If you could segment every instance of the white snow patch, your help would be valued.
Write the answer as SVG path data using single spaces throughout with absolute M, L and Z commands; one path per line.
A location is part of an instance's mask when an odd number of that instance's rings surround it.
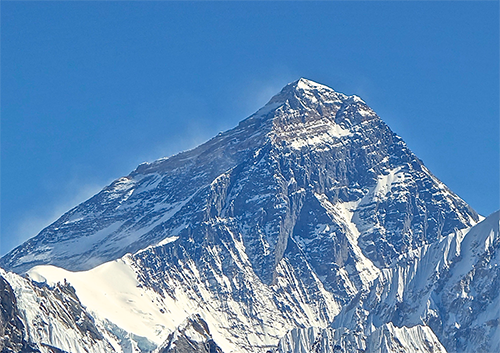
M 358 244 L 358 239 L 360 232 L 356 224 L 352 221 L 354 213 L 360 201 L 360 200 L 349 202 L 337 202 L 334 206 L 328 199 L 326 195 L 322 194 L 315 194 L 316 198 L 335 220 L 337 224 L 344 226 L 345 231 L 344 233 L 350 244 L 355 257 L 355 267 L 365 287 L 368 288 L 379 275 L 380 271 L 363 253 Z
M 158 243 L 158 244 L 156 245 L 161 246 L 171 243 L 175 241 L 180 238 L 177 236 L 173 236 L 166 238 Z
M 304 129 L 304 133 L 302 133 L 298 136 L 294 138 L 289 141 L 290 146 L 295 149 L 300 149 L 305 146 L 315 146 L 334 143 L 340 138 L 346 137 L 352 135 L 352 133 L 350 130 L 342 128 L 339 124 L 329 123 L 329 127 L 322 132 L 312 133 L 307 132 L 315 128 L 321 128 L 317 126 L 309 125 L 307 129 Z
M 81 302 L 98 318 L 102 320 L 107 319 L 127 331 L 147 338 L 157 344 L 162 343 L 168 337 L 168 330 L 155 334 L 156 324 L 161 323 L 172 329 L 176 326 L 176 314 L 172 317 L 162 314 L 154 300 L 154 296 L 149 291 L 139 287 L 139 283 L 133 270 L 129 265 L 125 256 L 124 258 L 106 263 L 88 271 L 73 272 L 50 265 L 37 266 L 28 271 L 28 275 L 35 281 L 54 285 L 58 282 L 62 282 L 66 279 L 74 287 Z
M 377 183 L 373 191 L 374 195 L 374 198 L 381 200 L 385 199 L 387 194 L 390 193 L 392 188 L 396 185 L 402 183 L 405 179 L 404 172 L 400 172 L 402 167 L 398 167 L 387 171 L 389 172 L 385 175 L 379 175 Z
M 374 116 L 376 115 L 374 111 L 367 107 L 362 107 L 358 109 L 358 113 L 362 116 L 365 117 Z
M 333 89 L 329 87 L 324 85 L 304 78 L 300 78 L 297 83 L 296 86 L 297 89 L 300 89 L 305 91 L 309 91 L 313 90 L 325 92 L 336 93 Z

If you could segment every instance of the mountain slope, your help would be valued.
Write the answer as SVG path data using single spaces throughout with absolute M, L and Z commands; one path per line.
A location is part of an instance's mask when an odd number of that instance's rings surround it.
M 27 341 L 26 336 L 26 327 L 20 318 L 20 313 L 17 304 L 17 300 L 12 288 L 2 275 L 0 277 L 0 352 L 20 352 L 24 353 L 39 352 L 36 348 L 32 347 Z
M 0 282 L 3 286 L 2 294 L 9 293 L 9 302 L 2 300 L 1 311 L 9 313 L 11 320 L 1 326 L 5 334 L 0 342 L 5 345 L 3 352 L 31 352 L 54 353 L 68 352 L 75 353 L 94 353 L 115 352 L 114 346 L 118 346 L 115 339 L 95 323 L 92 316 L 88 314 L 78 298 L 73 287 L 67 283 L 57 283 L 52 287 L 38 285 L 25 278 L 13 273 L 7 273 L 0 269 Z M 7 337 L 7 342 L 3 341 Z
M 84 270 L 155 244 L 168 237 L 178 235 L 194 223 L 214 221 L 217 217 L 237 220 L 246 247 L 255 255 L 252 264 L 259 276 L 269 282 L 274 267 L 282 257 L 304 205 L 319 209 L 313 217 L 328 223 L 349 223 L 336 220 L 330 222 L 326 204 L 351 209 L 354 232 L 365 256 L 382 267 L 404 250 L 436 240 L 439 236 L 471 225 L 478 220 L 477 214 L 433 176 L 403 143 L 360 98 L 338 93 L 329 88 L 301 78 L 286 87 L 263 108 L 231 130 L 190 151 L 140 166 L 128 176 L 117 180 L 97 195 L 67 213 L 36 236 L 2 258 L 0 266 L 20 273 L 37 264 L 51 264 L 73 270 Z M 308 237 L 314 230 L 300 228 L 301 238 Z
M 371 290 L 367 292 L 360 292 L 356 299 L 335 318 L 333 327 L 361 328 L 366 331 L 371 327 L 391 322 L 398 326 L 412 326 L 424 323 L 430 327 L 449 352 L 500 352 L 500 297 L 499 293 L 500 281 L 500 238 L 499 234 L 500 212 L 496 212 L 477 225 L 466 231 L 457 231 L 441 239 L 435 243 L 401 256 L 392 268 L 383 270 Z
M 389 323 L 379 327 L 367 336 L 352 332 L 345 328 L 337 329 L 328 328 L 326 329 L 311 328 L 305 329 L 294 329 L 281 339 L 276 350 L 277 353 L 330 353 L 353 352 L 388 353 L 420 353 L 424 352 L 433 353 L 446 353 L 445 349 L 436 337 L 430 328 L 420 325 L 409 328 L 405 327 L 399 328 Z
M 0 265 L 19 274 L 28 271 L 33 278 L 53 285 L 67 277 L 91 314 L 103 325 L 108 321 L 123 330 L 136 346 L 159 346 L 187 317 L 198 314 L 207 324 L 215 342 L 225 352 L 264 352 L 274 347 L 286 332 L 296 327 L 327 327 L 343 307 L 363 293 L 367 293 L 400 257 L 427 247 L 458 229 L 464 229 L 476 224 L 480 217 L 468 205 L 439 181 L 407 147 L 359 97 L 345 95 L 309 80 L 301 79 L 288 85 L 264 107 L 232 129 L 192 150 L 140 166 L 128 176 L 118 179 L 92 198 L 71 210 L 36 236 L 2 258 Z M 125 309 L 117 316 L 112 310 L 118 303 Z M 112 288 L 113 278 L 122 281 Z M 102 287 L 92 287 L 96 280 Z

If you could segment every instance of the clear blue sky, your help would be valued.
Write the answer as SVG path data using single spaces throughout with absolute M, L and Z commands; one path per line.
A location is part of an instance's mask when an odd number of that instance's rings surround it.
M 399 134 L 434 173 L 481 214 L 487 215 L 499 208 L 499 6 L 498 1 L 390 2 L 9 2 L 1 1 L 1 255 L 33 235 L 51 221 L 116 178 L 127 174 L 143 161 L 149 161 L 193 147 L 221 131 L 232 127 L 259 108 L 284 85 L 301 77 L 312 79 L 345 93 L 359 95 Z

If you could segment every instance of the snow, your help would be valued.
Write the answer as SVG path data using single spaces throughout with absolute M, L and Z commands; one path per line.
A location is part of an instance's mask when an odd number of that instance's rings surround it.
M 349 241 L 355 258 L 355 267 L 366 289 L 368 288 L 378 276 L 380 271 L 364 254 L 358 244 L 358 239 L 360 232 L 356 224 L 352 221 L 354 213 L 361 200 L 349 202 L 337 202 L 336 204 L 332 204 L 324 194 L 315 194 L 316 198 L 329 213 L 336 222 L 336 224 L 340 224 L 345 226 L 345 235 Z M 323 231 L 329 226 L 325 225 L 320 231 Z
M 102 340 L 94 341 L 89 335 L 83 335 L 77 326 L 78 322 L 72 321 L 72 315 L 78 311 L 79 307 L 73 307 L 70 313 L 64 305 L 68 303 L 75 304 L 74 300 L 59 290 L 55 291 L 51 291 L 45 288 L 39 288 L 35 286 L 28 280 L 16 274 L 0 269 L 0 275 L 6 279 L 12 287 L 16 297 L 18 309 L 22 320 L 27 327 L 25 339 L 33 343 L 37 343 L 39 348 L 42 353 L 49 353 L 54 352 L 45 345 L 57 346 L 64 351 L 74 353 L 108 353 L 112 350 L 110 344 L 114 346 L 113 338 L 108 337 L 108 342 Z M 84 319 L 79 316 L 80 321 Z
M 136 189 L 137 193 L 145 192 L 148 191 L 156 189 L 160 183 L 164 179 L 157 173 L 151 173 L 150 181 L 146 184 L 142 184 Z
M 76 222 L 80 221 L 85 218 L 84 217 L 81 212 L 74 212 L 64 224 L 76 223 Z
M 180 238 L 177 236 L 170 236 L 172 237 L 168 237 L 158 243 L 157 246 L 162 246 L 171 243 L 175 241 Z
M 247 119 L 250 119 L 252 118 L 259 119 L 263 118 L 267 116 L 267 114 L 271 112 L 283 104 L 280 102 L 276 102 L 278 103 L 269 103 L 267 104 L 252 115 Z
M 91 235 L 83 237 L 79 237 L 74 239 L 57 244 L 57 250 L 60 254 L 64 254 L 70 256 L 74 254 L 78 254 L 90 250 L 97 244 L 101 241 L 117 231 L 122 226 L 124 222 L 115 222 L 110 225 Z
M 361 103 L 365 104 L 364 100 L 360 98 L 360 97 L 356 95 L 351 95 L 353 96 L 349 96 L 349 100 L 357 103 Z
M 384 304 L 391 306 L 412 298 L 412 289 L 432 288 L 434 278 L 451 266 L 455 266 L 450 278 L 455 281 L 471 271 L 480 255 L 498 244 L 498 232 L 490 231 L 486 235 L 464 230 L 439 238 L 434 244 L 402 251 L 399 258 L 389 258 L 388 268 L 378 269 L 368 257 L 379 260 L 365 250 L 379 239 L 369 239 L 370 233 L 378 228 L 383 237 L 403 230 L 382 225 L 386 212 L 399 212 L 387 198 L 402 199 L 415 184 L 419 191 L 431 191 L 442 204 L 434 199 L 418 209 L 435 220 L 442 210 L 460 219 L 459 226 L 471 225 L 474 212 L 464 211 L 466 205 L 425 169 L 415 171 L 409 161 L 391 169 L 384 169 L 396 160 L 384 148 L 393 148 L 392 133 L 381 124 L 380 134 L 365 129 L 378 128 L 344 120 L 338 113 L 342 106 L 350 105 L 345 117 L 352 112 L 366 118 L 376 114 L 358 97 L 339 94 L 327 87 L 305 79 L 300 80 L 283 90 L 283 94 L 259 110 L 236 128 L 220 135 L 198 148 L 171 159 L 162 159 L 139 169 L 128 177 L 120 178 L 103 191 L 104 202 L 90 203 L 77 212 L 67 214 L 65 226 L 51 229 L 56 235 L 63 234 L 65 241 L 36 247 L 35 252 L 15 260 L 19 262 L 44 261 L 57 264 L 58 256 L 68 256 L 59 265 L 74 269 L 74 263 L 115 259 L 130 251 L 135 252 L 87 271 L 73 272 L 52 266 L 37 266 L 28 271 L 32 279 L 52 285 L 65 279 L 74 286 L 81 301 L 95 317 L 99 325 L 110 327 L 131 347 L 147 344 L 158 345 L 190 315 L 200 314 L 209 326 L 215 341 L 226 352 L 254 352 L 257 346 L 272 345 L 292 327 L 317 326 L 300 337 L 303 342 L 310 341 L 336 317 L 343 303 L 376 286 L 375 296 L 384 296 Z M 338 278 L 344 288 L 332 293 L 325 289 L 337 285 L 327 282 L 317 255 L 322 249 L 313 243 L 319 239 L 329 240 L 342 239 L 342 252 L 347 251 L 347 262 L 339 261 Z M 420 296 L 409 321 L 419 323 L 438 312 L 436 301 L 426 292 Z M 322 215 L 310 224 L 294 223 L 312 189 L 319 203 L 310 204 Z M 264 218 L 254 229 L 251 224 L 259 215 L 253 208 L 269 212 L 265 200 L 275 198 L 273 205 L 287 221 L 277 225 Z M 348 165 L 322 170 L 315 176 L 316 162 L 359 155 L 353 171 Z M 388 325 L 380 335 L 385 340 L 387 331 L 394 336 L 417 340 L 427 335 L 427 327 L 404 331 Z M 290 242 L 295 241 L 302 252 L 300 260 L 283 257 L 288 233 L 272 237 L 290 223 Z M 497 300 L 490 304 L 491 313 L 482 314 L 488 320 L 498 319 Z M 474 295 L 464 286 L 455 293 L 467 300 Z M 257 160 L 254 169 L 247 173 L 246 164 L 252 154 Z M 220 201 L 220 210 L 215 217 L 206 209 Z M 260 278 L 263 269 L 273 276 L 271 285 Z M 305 228 L 307 237 L 300 238 L 292 231 Z M 241 202 L 228 212 L 235 194 Z M 178 237 L 187 226 L 192 230 L 184 239 Z M 364 329 L 374 333 L 377 329 L 371 321 Z M 104 213 L 102 205 L 120 211 Z M 460 318 L 450 316 L 454 324 L 461 325 Z M 368 316 L 368 310 L 362 309 L 355 314 Z M 365 175 L 362 165 L 372 163 Z M 271 177 L 262 179 L 255 169 Z M 301 161 L 310 158 L 313 168 Z M 358 181 L 350 178 L 357 173 L 362 177 Z M 360 142 L 360 150 L 350 149 Z M 275 185 L 284 186 L 277 194 Z M 417 185 L 421 181 L 432 189 Z M 406 206 L 419 208 L 418 202 Z M 205 226 L 215 226 L 205 233 Z M 295 158 L 286 161 L 287 153 Z M 80 348 L 69 347 L 72 353 Z
M 132 188 L 135 186 L 135 180 L 129 177 L 124 177 L 120 178 L 112 184 L 112 187 L 105 191 L 109 194 L 108 197 L 111 200 L 120 197 L 124 194 L 125 194 L 125 196 L 123 200 L 124 201 L 132 194 L 133 190 Z
M 33 280 L 51 285 L 66 280 L 74 287 L 82 303 L 94 316 L 98 322 L 104 323 L 109 322 L 132 335 L 144 337 L 158 346 L 165 341 L 169 333 L 175 330 L 185 318 L 193 314 L 200 314 L 209 326 L 212 336 L 225 353 L 240 352 L 244 346 L 252 347 L 264 344 L 274 345 L 279 337 L 283 336 L 287 330 L 293 327 L 287 320 L 279 315 L 280 311 L 275 305 L 275 300 L 300 304 L 301 310 L 307 314 L 303 322 L 318 322 L 319 313 L 315 304 L 301 291 L 286 292 L 279 288 L 283 286 L 290 288 L 301 285 L 288 264 L 278 267 L 278 273 L 287 273 L 288 280 L 282 281 L 272 289 L 260 283 L 251 270 L 249 261 L 243 243 L 237 240 L 238 236 L 234 234 L 232 236 L 237 246 L 231 256 L 242 270 L 249 281 L 244 285 L 254 292 L 253 310 L 257 310 L 257 316 L 248 313 L 245 304 L 228 297 L 221 302 L 220 294 L 212 293 L 200 280 L 201 276 L 193 262 L 189 261 L 181 265 L 183 269 L 181 282 L 177 282 L 174 275 L 169 282 L 174 290 L 173 296 L 159 294 L 141 286 L 131 257 L 126 256 L 119 260 L 109 262 L 88 271 L 74 272 L 48 265 L 34 267 L 27 273 Z M 326 298 L 327 309 L 331 319 L 340 310 L 333 295 L 324 289 L 316 277 L 322 295 Z M 232 290 L 232 283 L 222 272 L 214 271 L 215 279 L 226 291 Z M 235 338 L 234 323 L 239 322 L 238 326 L 252 328 Z M 219 255 L 219 251 L 215 246 L 212 250 L 215 260 Z M 275 298 L 276 293 L 287 293 L 285 297 Z M 173 241 L 175 236 L 164 241 Z M 221 269 L 222 263 L 216 265 Z
M 333 329 L 329 328 L 325 329 L 314 327 L 292 329 L 279 343 L 277 353 L 308 353 L 315 352 L 320 353 L 343 352 L 353 352 L 360 351 L 374 353 L 397 353 L 401 352 L 410 353 L 446 353 L 446 351 L 429 327 L 421 325 L 410 327 L 396 327 L 391 323 L 380 327 L 367 336 L 357 334 L 345 328 Z
M 297 136 L 291 139 L 287 139 L 291 147 L 295 149 L 300 149 L 306 146 L 313 147 L 321 145 L 336 143 L 338 139 L 339 139 L 353 135 L 350 130 L 342 128 L 341 126 L 330 121 L 318 121 L 313 123 L 309 123 L 303 127 L 298 127 L 296 128 L 302 132 Z M 324 131 L 316 131 L 320 129 Z
M 140 288 L 136 275 L 126 258 L 109 262 L 88 271 L 73 272 L 49 265 L 37 266 L 28 271 L 28 275 L 35 281 L 48 284 L 53 286 L 58 282 L 62 282 L 66 279 L 74 287 L 81 302 L 98 318 L 103 321 L 107 319 L 126 331 L 145 337 L 157 344 L 163 343 L 169 333 L 162 330 L 158 333 L 159 324 L 173 329 L 181 320 L 175 320 L 175 315 L 171 319 L 160 312 L 151 291 Z
M 303 78 L 302 78 L 298 80 L 296 88 L 306 90 L 315 89 L 323 89 L 331 91 L 333 91 L 332 89 L 328 87 L 310 80 Z
M 365 117 L 374 116 L 376 115 L 374 111 L 367 107 L 362 107 L 358 109 L 358 113 L 362 116 Z
M 399 184 L 403 183 L 405 179 L 404 172 L 401 171 L 402 167 L 398 167 L 387 171 L 387 174 L 383 175 L 379 175 L 378 178 L 377 183 L 373 191 L 374 197 L 380 200 L 386 199 L 386 195 L 391 192 L 391 189 Z

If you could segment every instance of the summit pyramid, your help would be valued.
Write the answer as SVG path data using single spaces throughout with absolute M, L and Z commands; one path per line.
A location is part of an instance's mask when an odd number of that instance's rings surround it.
M 246 248 L 252 251 L 251 258 L 253 270 L 268 283 L 272 280 L 274 268 L 282 259 L 290 241 L 290 249 L 305 242 L 310 246 L 332 241 L 339 247 L 334 253 L 322 253 L 332 265 L 347 261 L 351 242 L 361 249 L 360 255 L 383 267 L 402 252 L 433 241 L 457 228 L 465 228 L 478 221 L 477 213 L 435 177 L 364 101 L 356 96 L 347 96 L 323 85 L 301 78 L 285 87 L 261 109 L 234 128 L 189 151 L 141 165 L 129 175 L 118 179 L 93 197 L 69 211 L 34 237 L 2 258 L 0 265 L 17 273 L 39 264 L 52 264 L 70 270 L 88 270 L 100 264 L 179 236 L 179 243 L 194 238 L 199 246 L 212 233 L 218 239 L 220 231 L 213 228 L 217 222 L 224 220 L 234 225 L 230 230 L 241 238 Z M 331 237 L 338 233 L 349 237 L 338 242 Z M 327 226 L 321 231 L 316 224 Z

